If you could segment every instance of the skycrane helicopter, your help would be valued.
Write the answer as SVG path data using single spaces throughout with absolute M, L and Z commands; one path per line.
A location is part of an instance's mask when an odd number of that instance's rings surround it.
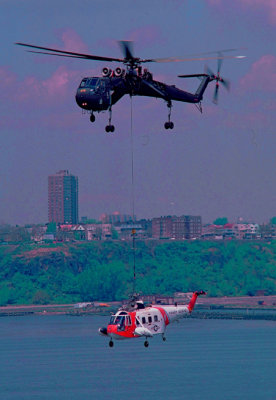
M 195 291 L 188 305 L 155 305 L 145 306 L 142 300 L 140 300 L 139 296 L 134 294 L 128 304 L 119 309 L 115 314 L 111 316 L 110 321 L 107 327 L 99 328 L 99 334 L 109 338 L 109 346 L 113 347 L 114 343 L 113 340 L 119 340 L 143 337 L 145 338 L 144 344 L 145 348 L 149 346 L 148 338 L 152 338 L 154 335 L 161 334 L 164 342 L 166 340 L 165 333 L 167 325 L 180 319 L 191 313 L 195 305 L 198 296 L 207 294 L 203 291 Z
M 124 95 L 153 97 L 164 99 L 169 110 L 168 119 L 164 125 L 165 129 L 174 129 L 174 124 L 171 120 L 171 115 L 172 101 L 177 101 L 191 103 L 195 104 L 201 113 L 202 111 L 201 103 L 205 90 L 210 82 L 215 81 L 216 83 L 213 101 L 217 103 L 219 87 L 220 82 L 227 89 L 229 89 L 229 81 L 221 77 L 220 72 L 223 59 L 230 58 L 243 58 L 246 56 L 226 56 L 222 53 L 238 50 L 236 49 L 229 49 L 216 52 L 204 53 L 205 55 L 216 53 L 215 57 L 169 58 L 143 59 L 138 57 L 134 57 L 132 49 L 132 42 L 125 41 L 121 41 L 120 44 L 125 58 L 119 58 L 107 57 L 61 50 L 29 44 L 18 42 L 17 45 L 35 49 L 28 52 L 65 57 L 101 61 L 122 63 L 126 68 L 117 67 L 113 70 L 108 67 L 102 68 L 102 77 L 87 77 L 83 78 L 77 90 L 75 98 L 78 106 L 90 113 L 90 121 L 94 123 L 95 119 L 94 113 L 108 110 L 109 113 L 108 124 L 105 128 L 106 132 L 114 132 L 115 128 L 112 124 L 112 106 L 118 102 Z M 180 89 L 174 85 L 170 85 L 154 80 L 151 72 L 146 68 L 142 69 L 142 64 L 156 62 L 175 62 L 197 60 L 209 60 L 214 59 L 218 60 L 217 74 L 206 68 L 204 73 L 184 75 L 177 75 L 181 78 L 197 78 L 201 79 L 199 86 L 195 93 L 190 93 Z

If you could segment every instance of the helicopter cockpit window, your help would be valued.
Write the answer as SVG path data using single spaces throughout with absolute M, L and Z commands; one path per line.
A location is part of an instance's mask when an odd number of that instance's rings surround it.
M 112 325 L 119 325 L 124 326 L 125 324 L 125 316 L 118 316 L 114 315 L 112 316 L 111 316 L 109 324 Z
M 95 88 L 96 87 L 98 82 L 98 78 L 91 78 L 89 81 L 88 79 L 87 86 L 91 88 Z
M 87 87 L 94 88 L 97 86 L 98 78 L 84 78 L 81 82 L 80 87 L 82 88 L 86 87 L 87 89 Z

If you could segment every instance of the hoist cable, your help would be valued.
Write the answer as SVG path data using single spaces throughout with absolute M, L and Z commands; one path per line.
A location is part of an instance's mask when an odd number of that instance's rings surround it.
M 132 96 L 130 96 L 130 125 L 131 147 L 131 190 L 132 212 L 132 218 L 133 224 L 134 226 L 135 214 L 135 210 L 134 191 L 134 186 L 135 188 L 134 181 L 134 150 L 133 129 L 133 121 L 132 100 Z M 135 294 L 136 272 L 136 268 L 135 261 L 136 263 L 135 254 L 135 239 L 136 231 L 133 227 L 132 231 L 132 235 L 133 263 L 133 294 Z

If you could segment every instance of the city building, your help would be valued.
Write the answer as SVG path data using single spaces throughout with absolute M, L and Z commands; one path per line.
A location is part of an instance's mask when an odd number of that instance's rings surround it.
M 172 238 L 172 221 L 174 217 L 170 216 L 163 216 L 165 217 L 153 218 L 152 221 L 152 237 L 158 239 L 168 239 Z
M 131 222 L 135 222 L 136 221 L 136 217 L 135 215 L 133 220 L 133 216 L 126 214 L 121 214 L 117 211 L 116 211 L 111 214 L 102 214 L 100 217 L 100 221 L 103 223 L 109 223 L 114 225 L 119 224 Z
M 48 216 L 49 222 L 54 222 L 58 224 L 78 224 L 78 178 L 70 174 L 68 170 L 61 170 L 55 174 L 48 176 Z
M 172 231 L 172 237 L 177 240 L 186 239 L 191 239 L 200 238 L 202 233 L 202 221 L 201 216 L 194 216 L 184 215 L 182 216 L 173 218 Z
M 200 216 L 194 216 L 184 215 L 179 217 L 175 216 L 168 216 L 156 218 L 152 218 L 152 237 L 159 239 L 171 239 L 180 240 L 200 238 L 202 231 L 202 221 Z

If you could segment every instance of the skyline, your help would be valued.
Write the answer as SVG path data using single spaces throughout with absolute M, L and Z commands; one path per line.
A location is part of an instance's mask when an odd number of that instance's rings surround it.
M 134 54 L 139 57 L 182 57 L 186 55 L 230 48 L 247 48 L 236 53 L 248 56 L 242 60 L 225 60 L 220 74 L 232 81 L 230 94 L 221 87 L 218 107 L 212 104 L 214 85 L 209 86 L 204 96 L 202 116 L 193 105 L 174 102 L 172 110 L 173 131 L 165 131 L 163 126 L 168 117 L 166 103 L 161 100 L 133 97 L 133 109 L 135 212 L 138 217 L 150 218 L 160 215 L 202 215 L 205 222 L 226 216 L 230 221 L 240 217 L 257 222 L 265 222 L 276 215 L 275 159 L 276 59 L 275 49 L 276 3 L 268 0 L 234 1 L 230 4 L 219 0 L 197 0 L 196 5 L 190 1 L 141 1 L 137 4 L 122 1 L 120 7 L 114 8 L 112 1 L 96 2 L 81 1 L 81 6 L 72 1 L 61 0 L 57 6 L 54 1 L 38 4 L 33 0 L 23 4 L 12 0 L 1 2 L 0 25 L 4 45 L 0 57 L 0 75 L 1 103 L 0 114 L 1 150 L 0 222 L 22 225 L 28 223 L 47 221 L 47 176 L 59 170 L 69 170 L 79 178 L 79 214 L 97 218 L 103 213 L 119 212 L 131 215 L 130 99 L 126 97 L 113 107 L 113 121 L 116 128 L 114 135 L 106 134 L 104 130 L 108 117 L 107 113 L 96 114 L 96 123 L 91 124 L 87 115 L 83 115 L 74 98 L 77 87 L 84 76 L 99 76 L 104 65 L 114 68 L 119 64 L 65 59 L 28 53 L 14 43 L 19 41 L 44 46 L 108 56 L 122 57 L 116 40 L 134 40 Z M 189 91 L 194 91 L 198 85 L 197 79 L 189 81 L 177 78 L 178 74 L 201 73 L 205 69 L 203 62 L 146 64 L 156 79 Z M 209 67 L 215 71 L 217 63 L 210 61 Z

